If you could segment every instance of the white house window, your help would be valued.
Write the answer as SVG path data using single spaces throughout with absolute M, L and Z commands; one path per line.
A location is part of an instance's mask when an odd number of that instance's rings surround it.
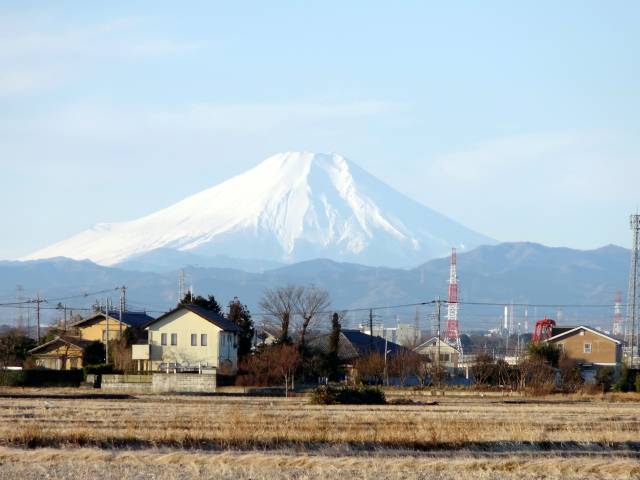
M 171 336 L 171 344 L 172 346 L 176 346 L 177 344 L 177 333 L 172 333 Z
M 161 345 L 167 345 L 167 334 L 165 333 L 161 333 Z
M 197 346 L 197 334 L 191 334 L 191 346 Z
M 201 334 L 201 342 L 200 340 L 201 346 L 207 346 L 207 334 Z
M 584 343 L 584 353 L 591 353 L 592 351 L 592 344 L 590 343 Z

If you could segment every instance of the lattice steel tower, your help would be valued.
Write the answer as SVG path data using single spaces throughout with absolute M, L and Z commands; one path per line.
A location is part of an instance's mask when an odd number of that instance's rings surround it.
M 640 247 L 640 215 L 636 214 L 630 216 L 630 224 L 632 231 L 633 241 L 632 246 L 628 293 L 626 326 L 625 331 L 625 353 L 630 365 L 634 366 L 637 361 L 638 335 L 637 330 L 638 316 L 640 303 L 638 298 L 639 294 L 640 282 L 638 266 Z
M 448 293 L 448 299 L 446 323 L 444 341 L 448 343 L 457 349 L 462 353 L 462 347 L 460 338 L 458 316 L 458 295 L 457 272 L 457 257 L 455 247 L 452 250 L 450 265 L 450 273 Z

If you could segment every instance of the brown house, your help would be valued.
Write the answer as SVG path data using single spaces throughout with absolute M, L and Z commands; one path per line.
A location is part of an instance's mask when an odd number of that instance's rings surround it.
M 548 339 L 547 342 L 557 345 L 560 350 L 569 358 L 581 364 L 585 367 L 619 367 L 622 357 L 622 350 L 620 341 L 610 336 L 586 326 L 579 326 L 575 327 L 563 327 L 558 329 L 554 329 L 553 336 Z

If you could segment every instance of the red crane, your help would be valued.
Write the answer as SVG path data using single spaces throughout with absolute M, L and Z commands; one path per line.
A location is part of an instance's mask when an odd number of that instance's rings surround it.
M 532 340 L 533 343 L 538 343 L 551 337 L 553 327 L 556 326 L 556 322 L 552 319 L 545 317 L 545 318 L 536 322 Z

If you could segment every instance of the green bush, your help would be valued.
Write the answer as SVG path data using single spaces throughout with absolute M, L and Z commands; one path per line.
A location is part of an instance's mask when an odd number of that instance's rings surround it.
M 635 380 L 635 388 L 636 392 L 640 392 L 640 374 L 637 374 Z
M 619 378 L 613 387 L 613 391 L 628 392 L 637 390 L 636 385 L 638 377 L 638 369 L 630 369 L 626 364 L 622 364 Z
M 360 387 L 356 388 L 344 387 L 319 386 L 312 392 L 311 399 L 311 403 L 319 405 L 346 404 L 360 404 L 375 405 L 386 404 L 385 394 L 382 390 L 372 387 Z
M 613 383 L 614 369 L 610 367 L 603 367 L 597 370 L 595 380 L 595 384 L 601 388 L 602 392 L 608 392 L 611 388 Z
M 83 374 L 82 370 L 51 370 L 37 369 L 35 370 L 22 370 L 18 371 L 0 370 L 0 386 L 38 387 L 78 387 L 83 380 Z

